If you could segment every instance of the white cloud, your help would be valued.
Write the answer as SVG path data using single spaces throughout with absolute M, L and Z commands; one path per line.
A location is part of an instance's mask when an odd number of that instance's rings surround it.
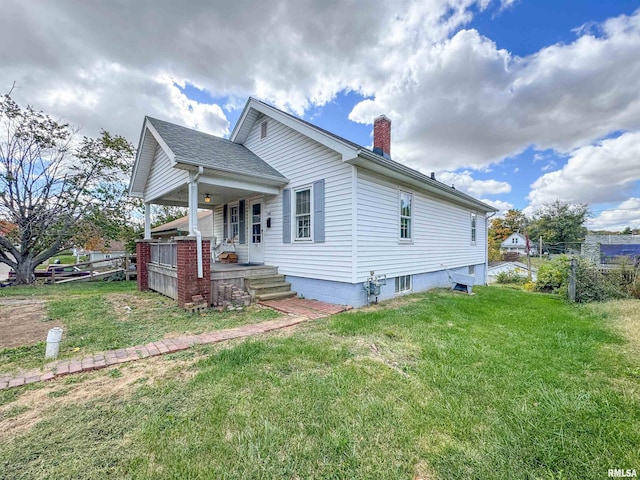
M 437 178 L 442 182 L 448 184 L 454 184 L 456 189 L 476 197 L 489 194 L 497 195 L 511 192 L 511 186 L 509 183 L 495 180 L 478 180 L 473 178 L 471 171 L 464 171 L 459 173 L 451 172 L 443 172 L 438 174 Z
M 603 230 L 620 231 L 628 226 L 632 228 L 640 228 L 640 198 L 632 197 L 617 205 L 617 207 L 604 211 L 596 217 L 588 220 L 586 224 L 589 229 L 594 230 Z
M 251 93 L 297 114 L 333 100 L 338 92 L 354 91 L 371 98 L 355 106 L 349 118 L 367 124 L 382 112 L 393 118 L 392 157 L 427 172 L 468 168 L 484 169 L 532 146 L 536 149 L 575 152 L 614 131 L 640 130 L 640 13 L 608 20 L 595 28 L 582 29 L 573 43 L 552 45 L 528 57 L 517 57 L 474 30 L 464 30 L 476 9 L 488 8 L 490 0 L 393 0 L 369 3 L 302 0 L 279 0 L 272 2 L 192 2 L 188 8 L 173 0 L 156 0 L 151 7 L 145 2 L 88 2 L 80 0 L 3 0 L 3 16 L 10 19 L 0 31 L 0 42 L 8 47 L 0 50 L 0 93 L 17 80 L 16 99 L 83 127 L 82 134 L 95 135 L 102 127 L 136 142 L 145 113 L 223 136 L 230 128 L 224 112 L 238 111 Z M 577 198 L 586 181 L 573 181 L 575 173 L 595 178 L 597 198 L 610 197 L 613 190 L 604 183 L 613 173 L 593 174 L 571 167 L 543 176 L 531 195 L 536 202 L 567 191 Z M 439 177 L 474 196 L 507 194 L 511 185 L 495 180 L 476 181 L 468 171 Z M 219 105 L 207 105 L 188 99 L 175 85 L 191 84 L 222 100 Z M 624 165 L 628 181 L 616 186 L 624 190 L 639 175 L 632 166 Z M 513 0 L 493 0 L 495 8 L 517 8 Z
M 547 172 L 557 167 L 557 163 L 555 161 L 551 160 L 551 161 L 542 167 L 541 166 L 541 171 L 543 172 Z
M 476 4 L 486 8 L 488 0 L 431 0 L 427 3 L 404 0 L 371 3 L 365 8 L 358 2 L 319 2 L 312 0 L 281 0 L 273 2 L 228 2 L 222 0 L 189 4 L 189 8 L 171 0 L 156 0 L 151 7 L 145 2 L 96 3 L 77 0 L 62 0 L 58 2 L 4 0 L 3 17 L 11 20 L 0 31 L 0 43 L 9 46 L 0 52 L 0 91 L 17 81 L 16 99 L 85 127 L 86 134 L 92 135 L 105 128 L 137 140 L 143 115 L 148 114 L 195 123 L 220 132 L 219 112 L 204 109 L 192 115 L 172 114 L 170 108 L 186 105 L 160 77 L 192 84 L 218 98 L 229 98 L 223 106 L 229 111 L 243 105 L 248 95 L 255 95 L 300 115 L 312 105 L 323 105 L 333 99 L 338 92 L 352 90 L 371 95 L 388 80 L 405 53 L 420 44 L 431 44 L 443 40 L 472 17 L 467 7 Z M 197 111 L 196 102 L 189 105 Z
M 572 152 L 567 163 L 562 169 L 547 173 L 536 180 L 528 197 L 533 207 L 558 200 L 571 203 L 597 203 L 621 201 L 629 196 L 635 184 L 640 178 L 640 130 L 623 134 L 616 138 L 604 140 L 596 144 L 579 148 Z
M 495 215 L 499 217 L 503 217 L 505 213 L 509 210 L 514 208 L 514 205 L 510 203 L 505 201 L 497 200 L 481 199 L 482 202 L 486 203 L 495 207 L 500 211 Z
M 537 149 L 551 149 L 566 153 L 615 131 L 640 129 L 640 90 L 636 87 L 640 74 L 640 10 L 634 16 L 611 19 L 603 24 L 601 38 L 585 34 L 572 43 L 553 45 L 525 58 L 514 57 L 474 30 L 460 30 L 451 38 L 435 45 L 420 44 L 412 51 L 401 52 L 405 57 L 390 80 L 376 89 L 375 98 L 357 104 L 349 116 L 352 120 L 368 124 L 377 113 L 387 112 L 394 121 L 394 148 L 396 158 L 427 169 L 470 167 L 479 168 L 516 154 L 533 145 Z

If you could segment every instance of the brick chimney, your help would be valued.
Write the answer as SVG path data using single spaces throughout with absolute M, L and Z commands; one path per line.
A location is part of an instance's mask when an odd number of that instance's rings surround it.
M 383 114 L 374 119 L 373 137 L 374 137 L 373 149 L 374 153 L 384 156 L 386 158 L 390 158 L 391 127 L 391 120 Z

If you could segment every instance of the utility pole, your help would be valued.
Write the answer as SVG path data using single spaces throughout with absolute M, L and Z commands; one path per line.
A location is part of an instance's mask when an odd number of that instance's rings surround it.
M 542 259 L 543 252 L 542 239 L 544 237 L 540 236 L 539 241 L 539 257 L 541 261 Z

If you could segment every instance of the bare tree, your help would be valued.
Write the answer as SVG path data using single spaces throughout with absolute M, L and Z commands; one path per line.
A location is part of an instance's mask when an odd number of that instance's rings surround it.
M 86 138 L 76 140 L 75 132 L 68 124 L 57 121 L 45 114 L 30 107 L 22 108 L 7 94 L 0 98 L 0 220 L 7 225 L 5 234 L 0 233 L 0 262 L 8 265 L 16 271 L 16 284 L 33 283 L 35 267 L 75 243 L 81 243 L 84 236 L 106 231 L 107 236 L 115 230 L 123 217 L 123 200 L 125 196 L 123 177 L 130 168 L 132 162 L 133 146 L 123 138 L 103 131 L 98 139 Z

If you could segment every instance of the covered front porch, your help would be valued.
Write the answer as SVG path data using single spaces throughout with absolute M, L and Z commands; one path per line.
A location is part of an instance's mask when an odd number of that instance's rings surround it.
M 140 278 L 139 287 L 146 287 L 174 299 L 184 306 L 195 303 L 194 296 L 202 296 L 205 304 L 221 307 L 246 305 L 257 300 L 269 300 L 294 296 L 296 292 L 291 292 L 289 283 L 285 281 L 284 276 L 279 274 L 277 266 L 244 264 L 226 264 L 213 262 L 204 250 L 204 278 L 194 278 L 194 262 L 188 258 L 193 256 L 194 240 L 188 237 L 181 237 L 168 242 L 142 241 L 138 242 Z M 203 241 L 206 250 L 209 240 Z
M 143 199 L 145 208 L 144 239 L 139 242 L 139 288 L 156 290 L 176 299 L 180 305 L 190 304 L 193 297 L 210 305 L 216 303 L 220 284 L 230 285 L 239 290 L 246 291 L 245 278 L 259 276 L 264 262 L 264 230 L 269 222 L 265 210 L 266 201 L 275 197 L 288 182 L 286 178 L 244 146 L 227 140 L 166 122 L 146 117 L 130 186 L 130 195 Z M 188 207 L 188 235 L 162 242 L 154 241 L 151 230 L 151 205 Z M 213 216 L 212 231 L 202 232 L 198 226 L 198 213 L 208 209 Z M 221 264 L 216 261 L 223 251 L 235 251 L 240 265 Z M 278 267 L 263 267 L 265 275 Z

